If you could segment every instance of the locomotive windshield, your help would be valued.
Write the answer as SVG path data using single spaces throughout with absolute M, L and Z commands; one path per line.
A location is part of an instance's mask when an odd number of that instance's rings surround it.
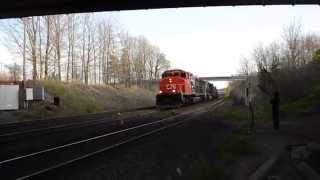
M 171 77 L 172 75 L 172 73 L 170 72 L 165 72 L 162 74 L 162 78 Z
M 186 78 L 187 76 L 185 72 L 181 71 L 167 71 L 162 74 L 162 78 L 171 77 L 181 77 Z
M 173 76 L 180 76 L 180 72 L 177 72 L 177 71 L 173 73 Z

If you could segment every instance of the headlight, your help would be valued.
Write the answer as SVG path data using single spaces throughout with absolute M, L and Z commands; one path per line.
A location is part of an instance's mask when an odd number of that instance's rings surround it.
M 175 93 L 177 91 L 174 89 L 171 91 Z
M 161 94 L 162 92 L 160 89 L 159 93 Z

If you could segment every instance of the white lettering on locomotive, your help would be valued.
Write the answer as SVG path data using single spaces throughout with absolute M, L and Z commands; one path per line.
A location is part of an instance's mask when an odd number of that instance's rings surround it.
M 176 85 L 174 84 L 167 84 L 166 86 L 167 90 L 171 90 L 176 89 Z

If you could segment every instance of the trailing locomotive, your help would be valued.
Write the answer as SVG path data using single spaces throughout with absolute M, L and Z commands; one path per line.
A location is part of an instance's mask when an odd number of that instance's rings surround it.
M 200 79 L 196 77 L 191 73 L 178 69 L 174 69 L 166 71 L 162 74 L 162 78 L 160 81 L 160 90 L 156 97 L 156 105 L 159 107 L 175 107 L 200 101 L 203 101 L 215 99 L 219 96 L 218 95 L 216 87 L 212 84 L 206 81 Z

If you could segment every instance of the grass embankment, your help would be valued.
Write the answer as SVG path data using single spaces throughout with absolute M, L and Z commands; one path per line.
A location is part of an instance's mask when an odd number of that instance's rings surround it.
M 306 116 L 314 114 L 319 113 L 320 101 L 320 84 L 313 89 L 313 91 L 307 96 L 292 102 L 287 103 L 283 105 L 282 105 L 281 109 L 285 116 L 292 117 L 298 117 Z
M 313 89 L 313 91 L 307 96 L 294 101 L 288 102 L 280 102 L 280 117 L 283 119 L 296 119 L 301 117 L 310 115 L 315 114 L 319 112 L 320 102 L 320 84 Z M 225 113 L 225 117 L 234 121 L 242 122 L 244 123 L 248 122 L 249 116 L 249 110 L 247 106 L 241 105 L 235 105 L 228 109 Z M 271 122 L 272 116 L 271 105 L 266 100 L 263 102 L 256 102 L 254 108 L 255 120 L 258 122 Z
M 244 105 L 238 104 L 233 104 L 232 98 L 226 98 L 227 102 L 228 102 L 222 113 L 222 118 L 226 120 L 230 121 L 237 125 L 237 129 L 217 150 L 218 156 L 222 161 L 228 164 L 236 161 L 242 157 L 258 154 L 264 153 L 259 151 L 257 147 L 258 145 L 250 140 L 250 137 L 247 132 L 250 126 L 250 116 L 248 107 Z M 304 120 L 302 117 L 310 116 L 314 115 L 318 115 L 319 111 L 320 101 L 320 86 L 316 86 L 310 94 L 297 100 L 289 102 L 280 102 L 280 115 L 281 121 L 291 122 L 296 125 L 295 120 Z M 265 98 L 265 101 L 256 103 L 254 107 L 255 121 L 257 125 L 261 124 L 272 123 L 272 117 L 271 104 Z M 212 173 L 211 177 L 216 176 L 217 172 L 214 170 L 204 173 L 205 174 Z M 222 175 L 218 173 L 218 176 Z M 303 122 L 305 121 L 298 121 Z
M 122 87 L 116 88 L 109 86 L 102 86 L 95 85 L 95 86 L 79 84 L 80 83 L 64 83 L 52 81 L 43 81 L 42 83 L 48 93 L 53 96 L 59 96 L 61 104 L 59 108 L 52 105 L 34 104 L 30 112 L 23 115 L 27 117 L 31 116 L 36 117 L 44 117 L 50 115 L 54 116 L 61 115 L 68 115 L 90 113 L 105 111 L 127 109 L 150 106 L 154 105 L 154 101 L 155 93 L 147 90 L 135 87 L 127 88 Z
M 235 162 L 247 161 L 249 162 L 251 157 L 254 157 L 251 159 L 257 159 L 267 157 L 261 147 L 260 141 L 254 141 L 254 137 L 258 136 L 251 136 L 247 133 L 250 126 L 250 121 L 249 110 L 247 106 L 233 103 L 232 98 L 228 97 L 226 103 L 227 104 L 223 110 L 221 118 L 234 123 L 237 128 L 232 134 L 216 151 L 219 157 L 218 161 L 222 161 L 222 169 L 204 168 L 204 177 L 210 176 L 211 179 L 224 179 L 226 173 L 224 170 L 236 164 Z M 302 97 L 294 101 L 287 102 L 285 101 L 281 101 L 280 106 L 280 121 L 286 121 L 286 125 L 292 129 L 291 131 L 297 134 L 301 134 L 305 137 L 310 137 L 314 139 L 319 138 L 318 134 L 315 133 L 319 126 L 313 122 L 317 122 L 319 116 L 320 98 L 320 84 L 319 86 L 315 86 L 308 96 Z M 271 104 L 269 103 L 267 98 L 262 102 L 256 102 L 254 107 L 255 113 L 255 119 L 256 127 L 265 128 L 272 128 L 272 126 L 268 126 L 272 123 L 272 117 Z M 306 123 L 308 119 L 310 121 Z M 304 118 L 308 116 L 309 118 Z
M 208 160 L 202 160 L 201 163 L 200 175 L 193 178 L 194 179 L 208 180 L 211 179 L 219 180 L 226 179 L 230 179 L 231 174 L 228 174 L 228 168 L 232 167 L 232 163 L 233 164 L 238 161 L 241 157 L 253 155 L 258 153 L 258 151 L 255 144 L 251 143 L 248 135 L 243 129 L 239 129 L 232 134 L 229 138 L 215 150 L 214 154 L 218 155 L 217 156 L 215 165 L 209 165 Z
M 252 122 L 248 119 L 250 119 L 248 107 L 247 107 L 243 105 L 232 105 L 231 101 L 232 100 L 228 99 L 228 103 L 226 103 L 226 107 L 224 107 L 221 118 L 228 121 L 232 121 L 236 126 L 235 130 L 233 132 L 230 137 L 228 137 L 226 141 L 217 149 L 217 152 L 221 160 L 225 161 L 230 162 L 236 161 L 238 159 L 242 156 L 247 155 L 249 155 L 256 152 L 256 148 L 255 145 L 250 142 L 248 131 L 248 124 Z
M 240 158 L 241 156 L 248 155 L 252 154 L 257 152 L 256 147 L 254 144 L 250 143 L 250 140 L 246 130 L 244 129 L 237 129 L 227 140 L 225 143 L 220 146 L 217 150 L 220 159 L 228 162 L 232 162 Z
M 246 106 L 234 105 L 233 106 L 230 98 L 226 98 L 224 105 L 219 108 L 215 111 L 214 116 L 214 120 L 220 119 L 221 120 L 234 122 L 231 124 L 235 124 L 234 129 L 228 137 L 212 152 L 215 156 L 215 161 L 210 163 L 207 159 L 202 160 L 200 164 L 200 175 L 193 178 L 194 179 L 201 179 L 206 180 L 213 179 L 217 180 L 228 179 L 232 179 L 233 175 L 230 169 L 233 169 L 235 164 L 243 157 L 259 154 L 257 147 L 251 140 L 247 130 L 248 118 L 248 110 Z

